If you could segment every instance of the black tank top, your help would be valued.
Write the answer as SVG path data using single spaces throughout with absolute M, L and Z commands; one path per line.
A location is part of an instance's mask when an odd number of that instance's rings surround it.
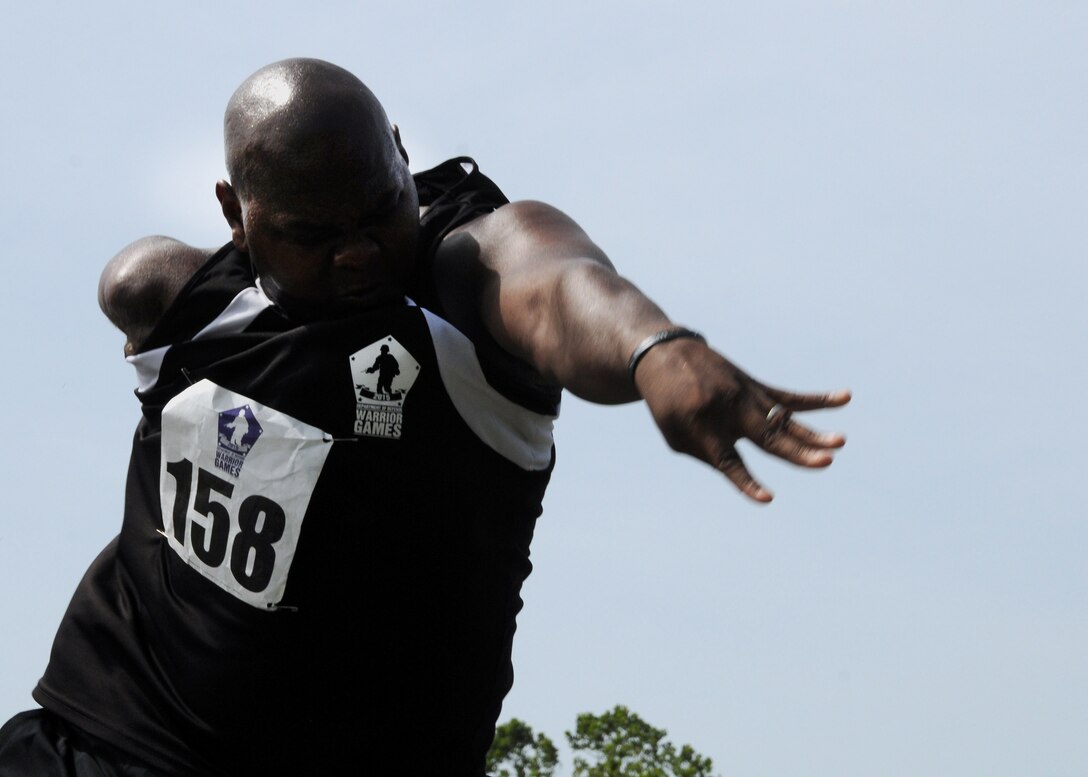
M 133 362 L 137 369 L 143 414 L 133 442 L 122 531 L 87 571 L 59 628 L 48 668 L 34 693 L 38 702 L 85 730 L 173 775 L 379 774 L 480 775 L 501 702 L 512 681 L 510 653 L 521 584 L 530 571 L 529 543 L 553 462 L 551 423 L 557 408 L 529 407 L 491 387 L 471 342 L 438 315 L 410 302 L 325 321 L 294 325 L 267 299 L 254 279 L 247 257 L 226 245 L 197 273 Z M 431 206 L 421 225 L 421 278 L 448 230 L 507 201 L 469 160 L 454 160 L 416 178 L 422 204 Z M 424 302 L 435 298 L 422 282 L 413 293 Z

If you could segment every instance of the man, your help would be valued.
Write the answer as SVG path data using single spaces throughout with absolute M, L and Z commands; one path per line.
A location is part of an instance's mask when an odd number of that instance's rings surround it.
M 394 357 L 390 354 L 388 345 L 382 345 L 378 356 L 372 366 L 366 370 L 367 374 L 379 373 L 376 389 L 377 393 L 388 395 L 393 394 L 392 383 L 393 378 L 399 374 L 399 365 Z
M 107 264 L 100 288 L 101 307 L 126 334 L 126 353 L 137 370 L 143 415 L 133 446 L 122 531 L 91 566 L 61 624 L 47 670 L 34 694 L 45 710 L 16 716 L 0 735 L 0 774 L 260 775 L 342 774 L 480 775 L 501 702 L 511 683 L 510 651 L 533 528 L 554 459 L 550 433 L 562 387 L 601 404 L 645 400 L 669 445 L 717 467 L 743 494 L 762 502 L 772 495 L 751 477 L 733 446 L 742 437 L 798 466 L 825 467 L 844 438 L 813 432 L 790 413 L 845 404 L 848 393 L 802 395 L 768 388 L 738 370 L 693 332 L 677 326 L 625 279 L 571 219 L 541 202 L 510 203 L 470 160 L 455 160 L 412 178 L 398 134 L 367 87 L 341 68 L 315 60 L 287 60 L 260 70 L 238 88 L 226 110 L 225 135 L 229 179 L 215 187 L 232 241 L 214 253 L 160 237 L 135 242 Z M 398 365 L 373 383 L 373 366 L 386 356 Z

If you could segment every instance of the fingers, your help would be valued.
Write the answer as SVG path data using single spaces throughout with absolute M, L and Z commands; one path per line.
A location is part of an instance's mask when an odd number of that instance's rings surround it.
M 757 384 L 772 400 L 792 411 L 803 411 L 825 409 L 843 406 L 851 400 L 851 392 L 847 390 L 842 390 L 826 393 L 799 393 L 770 387 L 763 384 Z
M 752 477 L 735 448 L 730 447 L 718 459 L 716 467 L 722 473 L 735 485 L 737 489 L 750 498 L 761 503 L 769 503 L 773 498 L 773 494 L 764 488 Z
M 739 491 L 754 501 L 768 503 L 774 495 L 753 477 L 736 450 L 737 440 L 748 438 L 765 452 L 799 466 L 810 468 L 823 468 L 832 464 L 835 451 L 846 443 L 841 434 L 819 432 L 793 419 L 793 413 L 839 407 L 851 400 L 851 392 L 801 393 L 764 386 L 716 354 L 714 359 L 690 381 L 666 384 L 670 390 L 663 393 L 643 393 L 670 447 L 705 461 L 722 473 Z
M 775 409 L 781 405 L 775 405 L 768 413 L 759 436 L 751 438 L 758 443 L 780 442 L 779 446 L 773 450 L 767 446 L 760 444 L 764 448 L 776 453 L 786 445 L 792 444 L 798 448 L 799 454 L 811 449 L 819 451 L 840 448 L 845 445 L 845 438 L 842 434 L 818 432 L 795 420 L 788 410 L 775 415 Z M 785 456 L 792 461 L 793 457 Z
M 812 468 L 821 468 L 830 465 L 833 460 L 832 454 L 827 450 L 827 446 L 811 444 L 807 441 L 813 437 L 823 437 L 806 429 L 800 424 L 787 419 L 783 424 L 769 424 L 761 436 L 753 439 L 760 448 L 769 453 L 797 465 Z
M 818 432 L 803 424 L 791 419 L 786 430 L 790 436 L 800 443 L 809 447 L 823 449 L 834 449 L 843 447 L 846 441 L 843 435 L 835 433 Z
M 810 468 L 821 468 L 829 466 L 833 461 L 833 455 L 825 448 L 807 444 L 804 440 L 809 436 L 819 438 L 826 437 L 805 428 L 787 417 L 784 422 L 771 425 L 761 439 L 754 440 L 764 451 L 797 465 Z M 735 447 L 730 447 L 717 461 L 716 468 L 726 476 L 740 492 L 757 502 L 770 503 L 775 496 L 751 475 Z
M 850 393 L 845 391 L 826 394 L 803 394 L 768 388 L 756 384 L 757 390 L 744 394 L 735 411 L 742 420 L 734 433 L 752 440 L 763 451 L 796 465 L 808 468 L 824 468 L 833 463 L 833 451 L 845 445 L 845 438 L 840 434 L 818 432 L 794 419 L 792 412 L 841 406 L 850 400 Z M 755 501 L 766 503 L 773 499 L 773 494 L 765 488 L 751 475 L 735 447 L 736 437 L 718 438 L 720 444 L 733 439 L 726 451 L 717 457 L 715 466 L 744 494 Z
M 805 466 L 826 466 L 830 460 L 823 464 L 814 464 L 797 460 L 797 455 L 810 460 L 814 458 L 805 449 L 830 449 L 844 447 L 846 440 L 842 434 L 818 432 L 792 418 L 792 412 L 825 409 L 843 406 L 851 400 L 851 393 L 846 390 L 821 394 L 813 393 L 806 394 L 773 388 L 753 381 L 775 403 L 767 412 L 765 423 L 761 425 L 760 437 L 750 438 L 770 452 L 780 455 L 779 450 L 792 449 L 793 454 L 782 457 Z M 786 442 L 781 442 L 774 450 L 760 443 L 779 437 L 783 432 L 801 447 L 797 450 Z

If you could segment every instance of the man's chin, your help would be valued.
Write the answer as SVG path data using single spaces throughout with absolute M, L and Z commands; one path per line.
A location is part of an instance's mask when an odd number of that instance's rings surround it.
M 404 296 L 398 294 L 369 292 L 365 293 L 345 295 L 322 301 L 309 301 L 282 297 L 276 302 L 291 319 L 299 321 L 310 321 L 340 318 L 366 311 L 403 303 Z
M 403 293 L 390 289 L 383 289 L 379 290 L 370 290 L 343 295 L 337 298 L 336 304 L 342 305 L 353 308 L 382 307 L 403 302 L 404 298 Z

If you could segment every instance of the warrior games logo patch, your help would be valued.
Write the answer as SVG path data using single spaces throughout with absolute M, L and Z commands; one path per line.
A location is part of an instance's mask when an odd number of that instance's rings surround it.
M 403 405 L 405 397 L 417 378 L 420 370 L 419 364 L 403 346 L 390 335 L 349 356 L 357 404 L 354 435 L 395 439 L 401 438 L 403 427 Z
M 246 405 L 220 412 L 218 416 L 218 438 L 214 466 L 234 477 L 238 477 L 247 455 L 263 431 L 249 406 Z

